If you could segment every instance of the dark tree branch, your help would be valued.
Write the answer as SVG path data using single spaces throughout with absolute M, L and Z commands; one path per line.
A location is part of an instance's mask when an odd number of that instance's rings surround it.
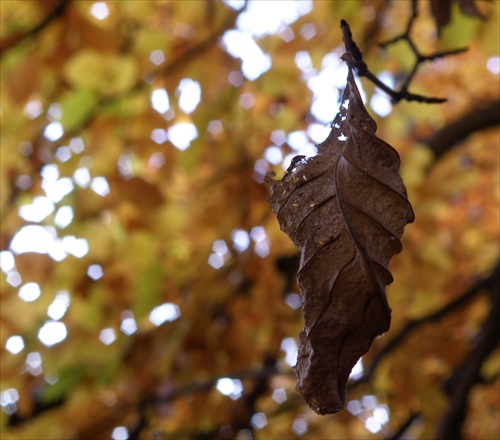
M 418 49 L 410 35 L 414 21 L 418 15 L 417 12 L 417 4 L 415 0 L 413 3 L 413 10 L 411 18 L 408 22 L 407 27 L 404 33 L 380 45 L 383 48 L 402 40 L 407 42 L 407 43 L 415 57 L 415 61 L 414 66 L 401 87 L 401 91 L 407 91 L 410 83 L 416 74 L 420 64 L 429 61 L 464 52 L 468 48 L 462 48 L 446 51 L 438 52 L 424 56 Z M 446 102 L 445 98 L 440 102 Z
M 430 6 L 431 12 L 435 22 L 438 34 L 440 33 L 442 28 L 450 22 L 452 17 L 452 8 L 453 0 L 430 0 Z M 461 11 L 465 15 L 472 17 L 476 17 L 481 19 L 485 18 L 481 12 L 480 13 L 475 3 L 476 0 L 456 0 Z M 485 0 L 490 1 L 492 0 Z
M 351 388 L 363 383 L 370 381 L 381 361 L 391 352 L 401 344 L 410 333 L 424 324 L 437 321 L 465 304 L 478 294 L 481 290 L 489 287 L 492 279 L 498 276 L 498 265 L 491 275 L 475 284 L 463 294 L 440 309 L 422 318 L 408 322 L 393 339 L 388 342 L 377 355 L 370 366 L 362 377 L 350 383 Z
M 405 31 L 401 34 L 386 42 L 380 44 L 379 46 L 383 48 L 402 40 L 407 42 L 407 43 L 415 57 L 415 61 L 414 66 L 401 87 L 401 92 L 406 92 L 420 65 L 425 62 L 464 52 L 468 48 L 462 48 L 446 51 L 438 52 L 424 56 L 418 49 L 411 37 L 411 32 L 414 22 L 418 15 L 417 4 L 417 0 L 412 0 L 412 14 L 407 24 Z M 440 102 L 444 102 L 447 100 L 445 99 Z
M 495 100 L 480 108 L 474 108 L 440 130 L 431 138 L 426 143 L 434 153 L 436 159 L 440 158 L 456 144 L 465 139 L 470 135 L 478 131 L 492 127 L 496 125 L 500 125 L 500 100 Z
M 498 267 L 488 279 L 488 286 L 491 296 L 491 306 L 490 311 L 482 326 L 481 333 L 481 338 L 477 344 L 471 351 L 468 357 L 461 363 L 448 380 L 444 383 L 444 388 L 450 398 L 450 405 L 439 425 L 436 438 L 439 440 L 447 440 L 452 438 L 458 440 L 463 439 L 461 431 L 462 425 L 466 417 L 468 398 L 470 392 L 473 386 L 480 381 L 480 370 L 482 365 L 497 346 L 500 340 L 500 326 L 497 321 L 500 315 L 500 271 Z
M 267 391 L 268 387 L 269 377 L 271 372 L 276 372 L 276 359 L 273 357 L 267 357 L 264 361 L 264 365 L 262 373 L 255 377 L 255 382 L 251 390 L 243 395 L 235 404 L 231 412 L 231 419 L 222 426 L 216 426 L 208 431 L 189 435 L 188 437 L 197 440 L 205 440 L 220 439 L 223 429 L 227 431 L 230 430 L 232 434 L 230 438 L 234 438 L 238 431 L 245 429 L 253 431 L 251 424 L 251 419 L 256 410 L 256 403 L 259 397 Z M 224 438 L 228 438 L 226 435 Z
M 213 389 L 219 379 L 228 377 L 232 379 L 251 379 L 255 381 L 250 391 L 246 393 L 237 401 L 233 410 L 230 422 L 225 424 L 226 427 L 230 427 L 234 434 L 243 429 L 251 429 L 250 422 L 251 418 L 255 412 L 255 408 L 258 398 L 266 392 L 268 387 L 270 377 L 278 374 L 282 374 L 276 366 L 276 358 L 269 357 L 264 360 L 264 366 L 260 369 L 252 369 L 239 371 L 232 374 L 228 374 L 205 381 L 174 389 L 162 396 L 150 397 L 145 398 L 141 403 L 142 407 L 151 404 L 161 405 L 172 401 L 182 396 L 199 393 L 207 392 Z M 220 433 L 221 427 L 219 426 L 206 432 L 190 433 L 176 433 L 175 438 L 192 438 L 198 440 L 208 440 L 221 438 Z
M 398 35 L 387 41 L 379 44 L 380 48 L 384 48 L 401 40 L 408 40 L 409 34 L 414 22 L 418 15 L 417 4 L 417 0 L 412 0 L 412 13 L 408 22 L 405 30 L 402 34 Z
M 424 55 L 420 52 L 409 35 L 414 21 L 417 16 L 416 1 L 413 0 L 413 12 L 406 29 L 404 33 L 387 42 L 383 43 L 381 47 L 385 47 L 398 41 L 403 40 L 407 41 L 415 57 L 415 63 L 411 71 L 399 91 L 392 89 L 377 78 L 369 69 L 363 58 L 362 54 L 360 50 L 353 39 L 351 31 L 349 26 L 345 20 L 341 20 L 341 27 L 343 34 L 343 39 L 347 52 L 342 58 L 349 64 L 356 69 L 359 76 L 364 76 L 391 97 L 391 100 L 396 103 L 402 100 L 419 102 L 424 103 L 442 103 L 447 101 L 443 98 L 427 97 L 421 95 L 410 93 L 408 89 L 410 83 L 414 77 L 419 67 L 422 63 L 462 52 L 468 49 L 464 48 Z
M 389 440 L 399 440 L 405 433 L 408 429 L 414 422 L 414 421 L 422 416 L 419 412 L 413 412 L 415 413 L 411 413 L 407 419 L 399 428 L 394 434 L 389 437 Z
M 19 43 L 25 39 L 31 36 L 35 36 L 53 21 L 59 17 L 62 16 L 67 6 L 71 0 L 59 0 L 56 4 L 51 12 L 39 23 L 34 27 L 26 32 L 21 34 L 16 34 L 1 41 L 0 42 L 0 56 L 4 55 L 5 52 Z

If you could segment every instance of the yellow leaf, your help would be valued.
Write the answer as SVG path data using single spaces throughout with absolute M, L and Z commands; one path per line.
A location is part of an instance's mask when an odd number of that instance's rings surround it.
M 65 78 L 72 86 L 76 87 L 87 88 L 98 92 L 103 96 L 111 96 L 123 93 L 131 89 L 137 80 L 139 75 L 139 71 L 135 58 L 130 55 L 119 55 L 115 54 L 111 55 L 104 54 L 97 51 L 88 49 L 79 52 L 69 59 L 65 65 L 63 71 Z

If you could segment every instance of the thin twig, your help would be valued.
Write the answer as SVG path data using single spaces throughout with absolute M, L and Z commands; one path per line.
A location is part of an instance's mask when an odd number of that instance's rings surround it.
M 390 45 L 402 40 L 407 42 L 407 43 L 415 57 L 415 61 L 414 66 L 401 87 L 401 91 L 407 91 L 409 85 L 416 73 L 420 65 L 425 62 L 464 52 L 468 48 L 461 48 L 447 51 L 437 52 L 426 55 L 422 54 L 418 49 L 411 36 L 412 27 L 415 21 L 418 16 L 417 1 L 413 0 L 412 3 L 412 14 L 403 33 L 383 43 L 378 45 L 382 48 L 386 48 Z
M 421 416 L 420 412 L 415 412 L 410 414 L 406 421 L 400 426 L 396 432 L 389 437 L 389 440 L 398 440 L 403 436 L 410 426 L 414 423 L 416 419 L 420 418 Z
M 436 438 L 439 440 L 455 439 L 460 440 L 462 437 L 461 429 L 467 413 L 467 406 L 470 392 L 473 386 L 480 381 L 481 377 L 480 373 L 481 367 L 498 345 L 500 338 L 500 327 L 498 324 L 498 318 L 500 315 L 500 293 L 499 289 L 500 281 L 500 271 L 497 267 L 497 269 L 488 280 L 490 295 L 491 293 L 491 307 L 489 313 L 482 326 L 480 336 L 480 340 L 461 364 L 457 368 L 448 380 L 444 383 L 444 388 L 450 399 L 450 404 L 438 427 Z
M 424 141 L 434 153 L 436 159 L 448 152 L 452 147 L 472 134 L 479 131 L 495 126 L 500 125 L 500 100 L 496 100 L 488 103 L 483 107 L 473 108 L 435 133 L 431 138 Z M 439 162 L 436 160 L 434 164 Z
M 412 0 L 412 14 L 408 22 L 405 30 L 402 34 L 398 35 L 387 41 L 382 43 L 379 43 L 379 47 L 384 48 L 401 40 L 409 38 L 408 37 L 411 29 L 413 25 L 414 20 L 416 19 L 418 15 L 417 4 L 417 0 Z
M 252 379 L 257 381 L 266 380 L 271 376 L 278 374 L 282 374 L 276 365 L 264 362 L 263 367 L 259 369 L 251 369 L 243 370 L 232 373 L 225 373 L 225 374 L 202 382 L 194 383 L 181 387 L 173 389 L 161 396 L 149 397 L 145 399 L 144 403 L 148 403 L 163 404 L 174 400 L 182 396 L 192 394 L 210 391 L 217 383 L 220 379 L 225 378 L 237 379 L 241 380 L 248 379 Z
M 39 23 L 31 29 L 24 33 L 20 34 L 16 34 L 1 41 L 0 42 L 0 56 L 4 55 L 5 52 L 13 47 L 25 39 L 31 36 L 35 36 L 53 21 L 57 18 L 63 15 L 64 11 L 71 0 L 60 0 L 55 6 L 51 12 Z
M 413 13 L 409 20 L 406 30 L 400 35 L 380 45 L 385 47 L 398 41 L 403 40 L 407 41 L 415 57 L 415 62 L 411 71 L 408 75 L 399 91 L 393 89 L 382 82 L 369 69 L 363 58 L 362 54 L 354 40 L 349 25 L 345 20 L 341 20 L 341 27 L 343 34 L 343 40 L 348 54 L 343 55 L 343 59 L 355 69 L 360 77 L 364 76 L 391 97 L 394 104 L 402 100 L 419 102 L 424 103 L 442 103 L 447 101 L 443 98 L 429 97 L 421 95 L 410 93 L 408 89 L 410 83 L 414 77 L 420 65 L 425 62 L 464 52 L 468 48 L 463 48 L 423 55 L 418 49 L 409 35 L 414 21 L 417 16 L 416 1 L 413 1 Z

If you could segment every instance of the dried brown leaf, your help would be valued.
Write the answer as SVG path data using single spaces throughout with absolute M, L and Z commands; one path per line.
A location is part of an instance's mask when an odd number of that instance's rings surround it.
M 471 17 L 484 18 L 480 11 L 479 10 L 474 0 L 457 0 L 460 9 L 463 14 Z
M 390 325 L 390 311 L 385 292 L 385 286 L 393 281 L 388 266 L 390 259 L 402 249 L 400 241 L 405 225 L 415 218 L 399 173 L 400 160 L 397 152 L 389 145 L 375 136 L 376 124 L 365 109 L 350 68 L 339 112 L 332 124 L 332 129 L 327 139 L 318 146 L 318 155 L 307 159 L 299 156 L 294 160 L 281 180 L 273 180 L 271 175 L 266 178 L 271 190 L 268 200 L 277 216 L 282 230 L 290 237 L 301 251 L 301 260 L 298 275 L 305 326 L 299 337 L 299 352 L 295 370 L 298 380 L 297 387 L 313 410 L 321 414 L 338 412 L 344 407 L 347 381 L 353 367 L 361 356 L 367 352 L 374 338 L 388 330 Z
M 454 0 L 430 0 L 431 12 L 434 18 L 438 32 L 451 21 L 452 15 L 452 5 Z M 455 0 L 463 14 L 471 17 L 484 18 L 477 6 L 474 0 Z
M 438 32 L 446 25 L 450 22 L 451 18 L 451 12 L 452 0 L 431 0 L 430 3 L 431 8 L 431 12 L 434 18 Z

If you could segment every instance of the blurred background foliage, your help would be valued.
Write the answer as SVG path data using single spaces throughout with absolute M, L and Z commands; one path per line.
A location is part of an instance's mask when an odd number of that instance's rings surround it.
M 347 410 L 336 416 L 314 415 L 294 389 L 296 344 L 302 321 L 295 282 L 296 252 L 267 205 L 263 176 L 271 168 L 281 174 L 295 154 L 314 154 L 314 144 L 322 141 L 337 110 L 339 89 L 346 83 L 339 19 L 347 20 L 372 72 L 397 87 L 415 61 L 404 41 L 380 50 L 378 44 L 404 32 L 411 14 L 411 1 L 226 1 L 1 1 L 1 322 L 1 434 L 4 439 L 323 438 L 331 439 L 433 438 L 455 428 L 466 439 L 499 438 L 499 380 L 498 321 L 499 189 L 499 1 L 420 1 L 411 36 L 423 54 L 469 46 L 469 51 L 422 65 L 409 87 L 415 92 L 449 99 L 444 105 L 430 105 L 402 102 L 395 106 L 367 80 L 361 81 L 368 108 L 379 124 L 378 136 L 393 145 L 402 157 L 402 171 L 417 218 L 403 236 L 404 251 L 392 260 L 393 284 L 387 289 L 394 316 L 390 332 L 378 339 L 352 375 Z

